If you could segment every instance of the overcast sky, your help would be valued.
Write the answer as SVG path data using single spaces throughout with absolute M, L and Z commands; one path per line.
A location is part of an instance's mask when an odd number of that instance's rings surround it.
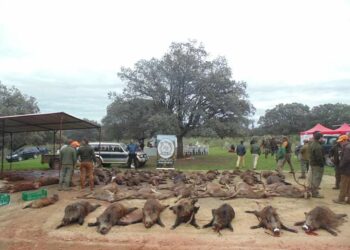
M 15 86 L 25 94 L 36 97 L 42 113 L 63 111 L 81 118 L 86 118 L 99 121 L 106 115 L 106 108 L 110 101 L 107 96 L 108 91 L 121 92 L 125 85 L 117 76 L 121 66 L 132 67 L 136 61 L 153 57 L 161 57 L 167 50 L 172 42 L 185 42 L 189 39 L 195 39 L 202 43 L 211 56 L 226 56 L 233 71 L 233 79 L 247 81 L 249 99 L 257 109 L 255 119 L 279 103 L 287 103 L 298 102 L 313 106 L 326 103 L 343 103 L 350 104 L 350 1 L 294 0 L 255 0 L 207 0 L 125 0 L 97 1 L 80 0 L 36 1 L 0 0 L 0 81 L 7 86 Z

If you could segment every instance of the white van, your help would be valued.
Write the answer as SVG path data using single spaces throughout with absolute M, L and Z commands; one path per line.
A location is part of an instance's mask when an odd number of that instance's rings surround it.
M 124 143 L 110 142 L 90 142 L 89 145 L 94 149 L 96 157 L 97 166 L 100 166 L 110 164 L 127 164 L 128 158 L 128 154 L 127 147 Z M 138 151 L 136 154 L 136 168 L 144 166 L 149 158 L 148 158 L 147 154 L 142 151 Z

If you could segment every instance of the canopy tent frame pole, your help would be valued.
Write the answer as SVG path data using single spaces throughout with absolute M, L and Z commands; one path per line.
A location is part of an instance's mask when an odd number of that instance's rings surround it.
M 60 124 L 59 139 L 59 149 L 63 148 L 62 147 L 62 130 L 63 116 L 61 116 L 60 120 Z M 60 159 L 59 164 L 59 169 L 58 167 L 59 175 L 59 180 L 61 176 L 60 177 L 61 171 L 61 164 L 62 166 L 61 161 Z
M 2 150 L 1 155 L 1 172 L 0 176 L 2 177 L 3 176 L 4 160 L 4 150 L 5 144 L 4 146 L 5 142 L 5 120 L 3 120 L 2 125 L 2 147 L 1 152 Z
M 11 158 L 10 165 L 10 170 L 12 170 L 12 162 L 13 148 L 13 133 L 10 133 L 10 154 Z
M 99 130 L 99 156 L 101 156 L 101 128 L 97 129 Z

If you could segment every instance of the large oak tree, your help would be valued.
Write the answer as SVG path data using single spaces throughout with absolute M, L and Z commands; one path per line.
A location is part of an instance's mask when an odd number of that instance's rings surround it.
M 141 60 L 136 63 L 133 68 L 127 68 L 123 67 L 118 75 L 127 85 L 121 98 L 124 100 L 141 99 L 151 100 L 156 110 L 162 110 L 162 117 L 167 116 L 171 118 L 175 117 L 176 134 L 178 139 L 178 155 L 180 158 L 183 154 L 183 137 L 190 131 L 210 123 L 215 124 L 214 128 L 218 131 L 224 127 L 225 131 L 232 133 L 238 130 L 240 126 L 246 126 L 248 122 L 247 118 L 254 110 L 254 108 L 247 99 L 246 88 L 246 83 L 233 80 L 231 69 L 228 65 L 227 60 L 223 57 L 219 57 L 211 59 L 203 46 L 195 41 L 191 41 L 184 43 L 172 43 L 167 53 L 159 59 L 155 58 L 148 60 Z M 131 108 L 130 113 L 133 112 Z

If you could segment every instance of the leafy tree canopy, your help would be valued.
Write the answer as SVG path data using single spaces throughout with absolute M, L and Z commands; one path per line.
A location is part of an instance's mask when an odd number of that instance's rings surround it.
M 182 139 L 190 131 L 201 127 L 211 123 L 215 124 L 214 128 L 218 131 L 223 132 L 221 124 L 228 123 L 232 124 L 225 131 L 228 133 L 236 133 L 240 127 L 248 123 L 248 117 L 254 110 L 254 108 L 247 99 L 246 88 L 246 83 L 232 80 L 232 72 L 224 57 L 218 57 L 212 60 L 210 58 L 204 47 L 195 41 L 191 41 L 184 43 L 172 43 L 167 53 L 160 59 L 153 58 L 149 60 L 141 60 L 136 63 L 133 68 L 122 68 L 118 75 L 127 85 L 121 98 L 123 100 L 130 100 L 137 99 L 148 100 L 151 106 L 154 110 L 153 113 L 160 112 L 158 118 L 153 117 L 153 121 L 158 121 L 166 117 L 171 121 L 175 121 L 171 128 L 175 131 L 178 138 L 178 155 L 182 156 Z M 129 115 L 133 117 L 133 111 L 129 111 Z

